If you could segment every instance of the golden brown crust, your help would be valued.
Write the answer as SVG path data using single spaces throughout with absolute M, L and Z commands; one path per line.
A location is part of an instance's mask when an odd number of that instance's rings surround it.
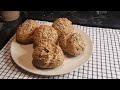
M 55 68 L 63 64 L 64 60 L 64 57 L 62 49 L 57 45 L 55 44 L 44 43 L 38 46 L 34 49 L 33 56 L 34 66 L 36 66 L 38 68 Z
M 61 36 L 59 39 L 59 44 L 63 51 L 73 56 L 77 56 L 81 54 L 84 50 L 85 48 L 85 44 L 83 36 L 79 33 L 72 33 L 74 34 L 70 34 L 66 36 Z
M 73 25 L 72 27 L 72 22 L 66 18 L 59 18 L 53 22 L 52 27 L 53 27 L 57 30 L 59 37 L 62 35 L 66 35 L 73 32 L 74 30 Z
M 39 22 L 36 20 L 27 19 L 27 20 L 22 23 L 18 28 L 17 32 L 16 33 L 16 38 L 17 42 L 24 44 L 25 44 L 33 43 L 33 37 L 34 31 L 38 26 L 39 28 Z
M 33 58 L 34 66 L 38 67 L 39 68 L 55 68 L 63 64 L 64 60 L 64 56 L 63 51 L 73 56 L 77 56 L 81 54 L 84 50 L 85 48 L 85 44 L 83 36 L 74 29 L 71 21 L 66 18 L 60 18 L 55 21 L 54 22 L 52 26 L 45 25 L 41 25 L 35 20 L 27 20 L 21 25 L 19 27 L 16 34 L 16 40 L 21 43 L 25 44 L 34 43 L 35 48 L 32 56 Z M 59 41 L 59 46 L 58 44 Z
M 35 30 L 33 40 L 34 38 L 34 45 L 37 46 L 41 43 L 46 42 L 53 43 L 57 43 L 58 39 L 58 35 L 56 30 L 52 27 L 47 25 L 40 25 L 40 27 Z

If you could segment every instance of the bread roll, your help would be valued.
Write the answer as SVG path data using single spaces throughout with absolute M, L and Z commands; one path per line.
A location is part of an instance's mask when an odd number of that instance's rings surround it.
M 18 28 L 17 32 L 16 33 L 16 41 L 22 44 L 28 44 L 33 43 L 33 37 L 34 31 L 38 26 L 39 28 L 39 22 L 36 20 L 27 19 L 27 20 L 22 23 Z
M 41 43 L 44 42 L 53 43 L 57 43 L 58 39 L 58 35 L 56 30 L 51 26 L 45 25 L 40 25 L 40 27 L 35 30 L 33 40 L 34 38 L 34 45 L 37 46 Z
M 70 34 L 66 36 L 64 36 L 64 35 L 59 38 L 59 44 L 63 51 L 73 56 L 77 56 L 81 54 L 85 49 L 85 42 L 83 36 L 79 33 L 72 33 L 74 34 Z
M 63 64 L 64 60 L 64 57 L 63 52 L 59 45 L 53 44 L 49 43 L 51 44 L 47 43 L 43 43 L 41 44 L 34 49 L 33 56 L 33 65 L 38 68 L 41 68 L 46 69 L 44 68 L 48 69 L 46 68 L 52 69 L 50 68 L 55 68 Z
M 53 22 L 52 27 L 56 29 L 58 33 L 59 38 L 60 36 L 69 34 L 75 31 L 74 30 L 74 29 L 72 25 L 72 22 L 66 18 L 59 18 Z

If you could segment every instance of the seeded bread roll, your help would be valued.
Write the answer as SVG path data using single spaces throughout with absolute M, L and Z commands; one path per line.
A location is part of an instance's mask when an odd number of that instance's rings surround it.
M 39 28 L 39 22 L 36 20 L 27 19 L 27 20 L 22 23 L 18 28 L 17 32 L 16 33 L 16 38 L 17 42 L 21 43 L 22 44 L 28 44 L 33 43 L 33 37 L 34 31 L 38 26 Z
M 33 54 L 33 65 L 38 68 L 49 69 L 55 68 L 63 64 L 64 60 L 64 57 L 62 49 L 58 46 L 60 45 L 45 43 L 40 44 L 39 46 L 35 47 Z
M 58 33 L 59 38 L 61 35 L 66 35 L 70 33 L 74 32 L 74 29 L 72 25 L 72 22 L 66 18 L 59 18 L 57 19 L 53 22 L 52 27 L 56 29 Z
M 66 36 L 62 35 L 59 39 L 59 44 L 63 51 L 73 56 L 77 56 L 81 54 L 84 50 L 85 48 L 85 43 L 83 37 L 80 33 L 72 33 L 74 34 L 70 34 Z
M 41 43 L 43 42 L 56 43 L 57 43 L 58 39 L 58 35 L 56 30 L 51 26 L 45 25 L 40 25 L 40 27 L 35 30 L 33 40 L 34 38 L 34 45 L 37 46 Z

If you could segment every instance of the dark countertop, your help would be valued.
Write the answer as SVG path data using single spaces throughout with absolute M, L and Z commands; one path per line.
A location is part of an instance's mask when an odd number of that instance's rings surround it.
M 25 19 L 27 18 L 36 19 L 40 20 L 53 21 L 58 18 L 61 17 L 65 17 L 71 20 L 74 24 L 78 24 L 88 26 L 100 27 L 109 28 L 113 28 L 120 29 L 120 11 L 106 11 L 108 12 L 103 11 L 102 13 L 97 13 L 94 11 L 30 11 L 28 12 L 27 13 L 27 17 L 24 17 L 24 15 L 20 15 L 22 16 L 17 20 L 13 22 L 8 22 L 8 23 L 4 25 L 3 23 L 0 23 L 0 49 L 2 49 L 2 48 L 13 35 L 15 34 L 17 26 Z
M 95 11 L 43 11 L 45 12 L 41 11 L 33 11 L 35 12 L 31 11 L 33 12 L 29 12 L 28 18 L 30 18 L 42 20 L 53 21 L 57 18 L 61 17 L 65 17 L 69 19 L 75 24 L 85 25 L 90 26 L 110 28 L 119 28 L 120 30 L 120 11 L 106 11 L 108 12 L 102 11 L 101 14 L 97 14 Z

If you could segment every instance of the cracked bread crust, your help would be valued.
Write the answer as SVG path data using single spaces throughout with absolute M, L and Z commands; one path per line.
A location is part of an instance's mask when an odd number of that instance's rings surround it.
M 40 25 L 40 27 L 35 30 L 33 40 L 34 38 L 34 45 L 37 46 L 41 43 L 46 42 L 53 43 L 57 43 L 58 39 L 57 29 L 56 31 L 52 26 L 44 25 Z
M 45 69 L 49 68 L 50 69 L 55 68 L 63 64 L 64 60 L 64 55 L 62 49 L 58 46 L 60 45 L 46 43 L 42 43 L 44 44 L 41 44 L 35 48 L 32 57 L 33 55 L 33 58 L 34 66 L 38 68 L 42 68 L 44 69 L 47 68 Z
M 17 32 L 16 33 L 16 41 L 22 44 L 28 44 L 33 43 L 33 37 L 34 31 L 38 26 L 39 28 L 39 22 L 36 20 L 27 19 L 27 20 L 22 23 L 18 28 Z

